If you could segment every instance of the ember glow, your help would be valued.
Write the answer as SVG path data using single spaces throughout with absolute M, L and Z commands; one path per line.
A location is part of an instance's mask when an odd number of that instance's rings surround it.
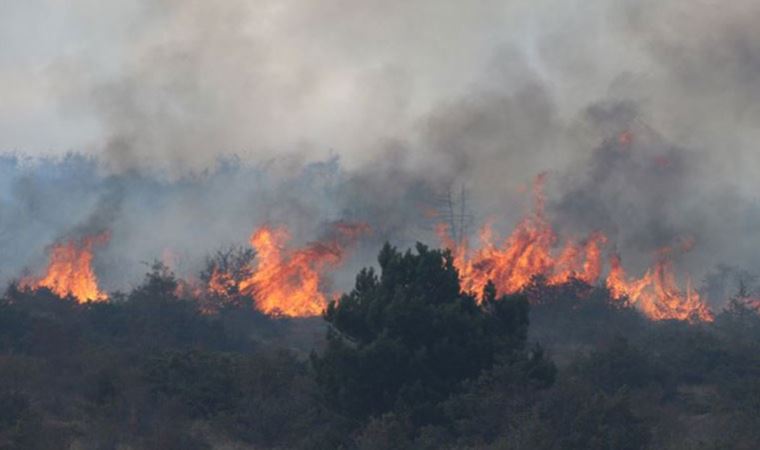
M 87 236 L 80 239 L 70 239 L 64 242 L 53 245 L 50 250 L 49 263 L 44 276 L 38 279 L 31 278 L 21 279 L 21 286 L 28 289 L 46 288 L 61 297 L 71 296 L 81 303 L 88 301 L 106 301 L 108 296 L 99 289 L 97 277 L 92 267 L 93 249 L 96 245 L 106 244 L 110 237 L 108 233 L 102 233 L 97 235 Z
M 328 302 L 323 290 L 324 278 L 326 272 L 339 266 L 345 258 L 347 247 L 355 242 L 359 235 L 369 230 L 366 225 L 358 224 L 340 223 L 335 225 L 332 235 L 326 239 L 309 243 L 302 248 L 288 249 L 286 245 L 291 238 L 286 228 L 261 227 L 252 234 L 250 242 L 257 252 L 257 264 L 254 272 L 250 277 L 241 281 L 238 288 L 240 293 L 251 296 L 254 300 L 257 308 L 265 314 L 291 316 L 313 316 L 321 314 Z M 227 289 L 229 284 L 227 279 L 222 273 L 212 277 L 213 289 Z
M 480 294 L 488 281 L 492 281 L 500 293 L 515 293 L 523 289 L 537 276 L 543 276 L 551 286 L 577 279 L 593 285 L 599 283 L 603 272 L 603 248 L 607 242 L 607 236 L 597 231 L 581 241 L 566 239 L 564 245 L 560 245 L 560 240 L 544 213 L 545 198 L 543 192 L 546 175 L 539 175 L 534 185 L 535 204 L 532 213 L 521 221 L 507 238 L 500 242 L 495 238 L 491 225 L 487 223 L 481 230 L 479 236 L 480 248 L 471 249 L 468 241 L 453 242 L 446 226 L 440 225 L 437 229 L 442 244 L 452 250 L 455 266 L 459 271 L 462 288 L 469 292 Z M 696 291 L 692 290 L 690 280 L 685 290 L 678 287 L 672 264 L 670 248 L 658 250 L 653 266 L 640 278 L 628 278 L 617 255 L 611 257 L 605 283 L 615 297 L 626 298 L 652 320 L 669 319 L 711 321 L 712 314 Z

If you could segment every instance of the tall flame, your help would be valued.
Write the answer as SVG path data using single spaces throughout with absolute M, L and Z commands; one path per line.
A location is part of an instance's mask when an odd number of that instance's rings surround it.
M 30 289 L 47 288 L 60 297 L 66 297 L 71 296 L 81 303 L 88 301 L 102 301 L 107 300 L 107 295 L 100 290 L 97 277 L 92 267 L 93 253 L 93 247 L 107 242 L 111 236 L 106 232 L 96 235 L 86 236 L 78 240 L 70 239 L 64 242 L 54 244 L 50 250 L 49 263 L 44 276 L 38 279 L 29 278 L 21 281 L 22 286 Z
M 536 180 L 534 187 L 535 207 L 531 214 L 520 222 L 509 236 L 501 244 L 496 243 L 491 225 L 487 223 L 479 233 L 480 248 L 470 252 L 467 240 L 458 243 L 452 241 L 445 226 L 439 226 L 437 230 L 443 244 L 452 250 L 455 264 L 459 272 L 463 290 L 479 293 L 490 279 L 500 292 L 509 293 L 517 292 L 530 283 L 536 275 L 544 275 L 551 284 L 559 284 L 574 278 L 593 283 L 597 281 L 601 272 L 601 248 L 606 242 L 606 237 L 600 233 L 594 233 L 581 244 L 569 239 L 556 257 L 553 250 L 559 240 L 544 213 L 545 198 L 543 193 L 544 175 L 540 175 Z
M 333 235 L 325 240 L 312 242 L 299 249 L 287 249 L 286 244 L 291 238 L 286 228 L 261 227 L 252 234 L 249 242 L 256 249 L 258 262 L 254 274 L 239 283 L 239 290 L 242 294 L 253 296 L 258 309 L 267 314 L 291 316 L 313 316 L 321 314 L 327 304 L 327 300 L 322 291 L 323 277 L 326 271 L 339 265 L 345 257 L 347 245 L 352 244 L 360 234 L 368 230 L 367 225 L 340 223 L 335 225 Z M 213 289 L 223 289 L 228 282 L 221 273 L 212 277 Z
M 545 177 L 542 173 L 534 183 L 534 209 L 530 215 L 518 223 L 512 233 L 499 244 L 495 243 L 491 225 L 487 223 L 479 233 L 480 248 L 471 251 L 467 239 L 454 243 L 445 225 L 439 225 L 436 230 L 443 245 L 451 249 L 455 267 L 458 268 L 462 289 L 479 294 L 490 279 L 500 293 L 514 293 L 523 289 L 537 276 L 543 276 L 551 286 L 577 279 L 592 285 L 598 283 L 603 271 L 602 251 L 608 239 L 602 232 L 594 232 L 580 243 L 569 238 L 558 253 L 555 249 L 559 240 L 544 213 L 545 198 L 543 192 Z M 655 264 L 639 279 L 628 279 L 617 256 L 613 255 L 605 282 L 613 295 L 617 297 L 626 297 L 646 315 L 653 320 L 671 319 L 712 321 L 712 315 L 698 293 L 692 290 L 689 282 L 685 291 L 678 288 L 673 269 L 669 249 L 658 250 Z
M 661 320 L 670 319 L 696 321 L 713 321 L 713 315 L 701 298 L 699 294 L 691 288 L 691 280 L 687 278 L 687 285 L 685 291 L 679 288 L 674 274 L 670 257 L 671 248 L 663 248 L 658 251 L 656 257 L 654 265 L 639 279 L 628 279 L 617 255 L 613 256 L 611 267 L 606 283 L 611 292 L 618 297 L 627 297 L 631 302 L 639 307 L 645 315 L 655 320 Z

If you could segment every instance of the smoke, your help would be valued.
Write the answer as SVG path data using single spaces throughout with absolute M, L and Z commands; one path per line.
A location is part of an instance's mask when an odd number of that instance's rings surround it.
M 283 161 L 249 164 L 238 159 L 220 160 L 213 170 L 180 179 L 170 179 L 134 172 L 112 174 L 101 169 L 96 161 L 76 154 L 60 159 L 25 160 L 10 156 L 0 160 L 6 196 L 0 200 L 0 243 L 5 257 L 0 261 L 0 277 L 5 281 L 21 275 L 23 270 L 39 273 L 46 263 L 46 249 L 55 242 L 110 231 L 110 243 L 96 252 L 96 270 L 107 289 L 126 289 L 139 280 L 146 267 L 139 263 L 160 259 L 182 276 L 198 276 L 206 257 L 221 248 L 249 245 L 248 240 L 254 228 L 265 224 L 287 226 L 297 246 L 323 235 L 330 229 L 326 224 L 342 220 L 371 224 L 373 231 L 363 236 L 362 246 L 357 251 L 357 264 L 365 264 L 373 259 L 382 242 L 389 239 L 407 246 L 427 232 L 428 221 L 421 213 L 436 190 L 432 184 L 402 171 L 393 164 L 367 173 L 344 171 L 338 157 L 306 164 Z
M 524 190 L 536 173 L 549 170 L 550 214 L 561 231 L 577 234 L 599 229 L 609 234 L 625 257 L 643 265 L 655 249 L 693 238 L 695 246 L 678 265 L 700 274 L 717 263 L 750 268 L 759 262 L 751 250 L 758 242 L 755 168 L 760 164 L 760 90 L 760 5 L 750 0 L 720 4 L 705 0 L 584 2 L 520 1 L 443 2 L 430 0 L 377 2 L 270 0 L 112 2 L 37 0 L 10 5 L 0 21 L 0 95 L 0 149 L 27 154 L 62 154 L 71 150 L 88 155 L 30 161 L 8 157 L 1 163 L 0 240 L 5 257 L 0 273 L 7 280 L 25 267 L 39 267 L 45 247 L 63 236 L 105 227 L 112 230 L 111 244 L 97 258 L 115 286 L 124 287 L 143 269 L 136 262 L 181 252 L 173 260 L 196 261 L 222 245 L 245 242 L 253 227 L 264 222 L 286 222 L 301 241 L 317 235 L 319 224 L 342 219 L 368 222 L 375 230 L 356 258 L 368 260 L 375 244 L 387 238 L 400 244 L 431 239 L 429 210 L 438 208 L 440 196 L 464 187 L 473 224 L 492 218 L 505 229 L 525 213 L 529 200 Z
M 603 141 L 588 158 L 577 162 L 557 176 L 550 206 L 554 221 L 562 226 L 565 231 L 576 234 L 596 230 L 603 231 L 629 261 L 642 267 L 648 263 L 656 249 L 666 247 L 689 247 L 680 265 L 697 274 L 717 262 L 745 267 L 753 267 L 759 262 L 753 249 L 760 241 L 754 226 L 760 214 L 758 204 L 735 188 L 718 188 L 709 185 L 711 175 L 703 155 L 672 143 L 656 130 L 644 123 L 635 105 L 630 103 L 596 104 L 587 111 L 587 122 L 608 130 L 609 138 Z

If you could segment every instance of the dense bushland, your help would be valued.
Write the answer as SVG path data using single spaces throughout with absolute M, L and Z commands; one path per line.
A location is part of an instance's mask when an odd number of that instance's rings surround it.
M 519 295 L 499 296 L 489 285 L 480 304 L 460 287 L 449 253 L 419 245 L 414 251 L 400 251 L 388 245 L 380 251 L 378 269 L 363 269 L 357 276 L 354 288 L 328 307 L 323 318 L 293 319 L 267 317 L 250 308 L 250 301 L 228 301 L 210 314 L 195 301 L 178 297 L 177 279 L 165 268 L 157 264 L 134 291 L 114 294 L 108 303 L 79 304 L 44 291 L 26 292 L 11 285 L 0 301 L 0 448 L 19 449 L 258 449 L 262 448 L 369 449 L 685 449 L 756 448 L 760 433 L 760 315 L 737 300 L 712 323 L 650 322 L 602 288 L 575 281 L 553 287 L 538 278 Z

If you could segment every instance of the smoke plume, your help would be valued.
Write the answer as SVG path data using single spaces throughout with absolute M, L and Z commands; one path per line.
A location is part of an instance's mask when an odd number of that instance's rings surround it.
M 8 154 L 0 163 L 0 243 L 3 255 L 0 274 L 4 281 L 44 264 L 45 248 L 67 236 L 111 230 L 111 242 L 95 259 L 107 288 L 126 288 L 145 269 L 138 262 L 163 257 L 194 272 L 204 255 L 224 245 L 245 243 L 255 225 L 284 222 L 302 242 L 317 236 L 323 223 L 344 219 L 370 223 L 374 231 L 362 244 L 355 263 L 366 263 L 383 239 L 403 244 L 433 239 L 431 221 L 446 215 L 440 199 L 464 189 L 470 232 L 488 218 L 506 230 L 525 213 L 530 198 L 524 192 L 537 172 L 549 171 L 549 215 L 561 231 L 579 235 L 598 230 L 611 236 L 611 246 L 642 267 L 655 249 L 693 240 L 692 250 L 679 256 L 678 266 L 699 276 L 720 263 L 752 270 L 757 263 L 759 209 L 755 198 L 760 114 L 760 4 L 746 0 L 721 5 L 707 1 L 579 2 L 521 1 L 443 2 L 430 0 L 373 2 L 323 1 L 174 1 L 111 2 L 34 0 L 9 5 L 0 22 L 0 87 L 0 148 Z

